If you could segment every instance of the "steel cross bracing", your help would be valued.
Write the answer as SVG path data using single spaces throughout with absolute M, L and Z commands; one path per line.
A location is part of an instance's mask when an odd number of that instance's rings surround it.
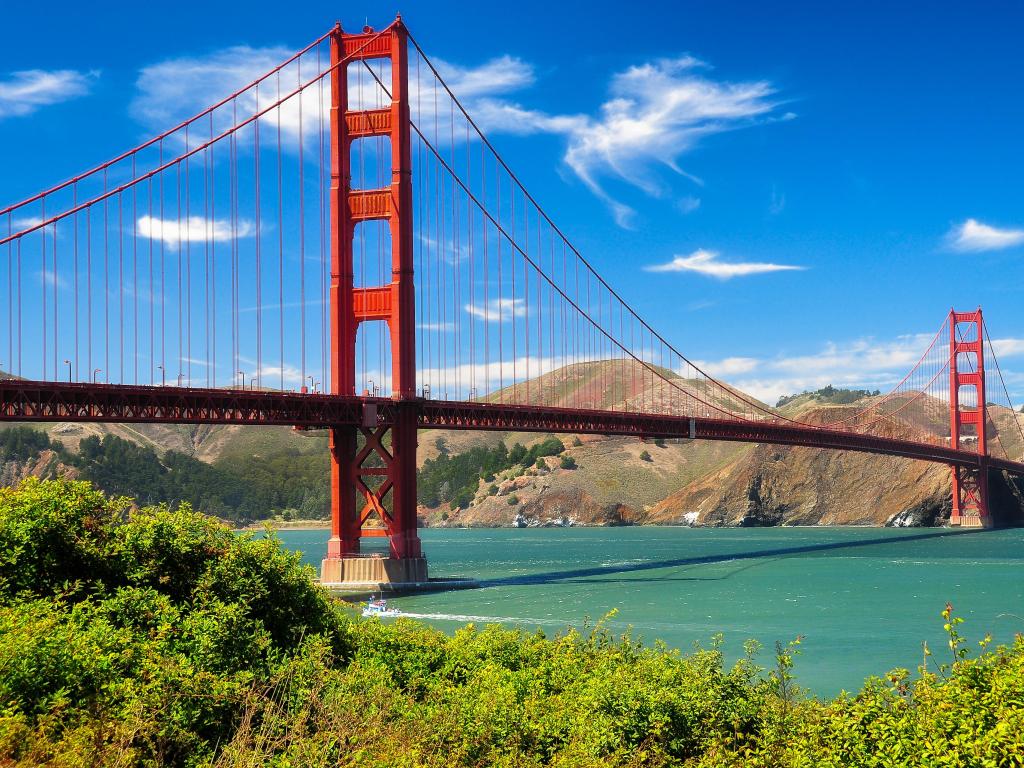
M 580 254 L 484 135 L 399 18 L 385 29 L 348 34 L 338 25 L 265 75 L 161 135 L 85 173 L 0 211 L 0 271 L 7 279 L 0 314 L 0 420 L 280 425 L 330 431 L 332 526 L 324 577 L 332 581 L 366 535 L 387 535 L 397 560 L 421 560 L 416 525 L 416 430 L 487 430 L 737 441 L 876 453 L 942 463 L 951 466 L 954 525 L 988 524 L 988 470 L 1024 475 L 1015 437 L 1005 446 L 988 405 L 990 391 L 1012 405 L 980 311 L 950 313 L 915 365 L 890 391 L 826 413 L 813 423 L 772 408 L 710 376 L 661 335 Z M 1024 441 L 1024 429 L 1010 407 L 999 418 Z

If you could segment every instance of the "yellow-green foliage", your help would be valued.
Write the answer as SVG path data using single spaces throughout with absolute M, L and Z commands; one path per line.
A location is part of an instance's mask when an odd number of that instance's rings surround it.
M 192 765 L 355 766 L 1020 766 L 1024 750 L 1024 641 L 970 658 L 951 608 L 943 613 L 951 647 L 913 677 L 903 670 L 868 682 L 859 694 L 822 702 L 805 697 L 794 687 L 793 666 L 799 640 L 779 648 L 768 673 L 753 665 L 754 644 L 743 660 L 726 669 L 717 644 L 685 654 L 612 636 L 601 626 L 548 639 L 543 634 L 468 625 L 451 637 L 406 619 L 391 624 L 353 619 L 310 582 L 311 572 L 274 540 L 238 536 L 198 513 L 157 508 L 130 512 L 125 500 L 107 500 L 86 484 L 30 481 L 15 489 L 0 490 L 0 765 L 133 766 Z

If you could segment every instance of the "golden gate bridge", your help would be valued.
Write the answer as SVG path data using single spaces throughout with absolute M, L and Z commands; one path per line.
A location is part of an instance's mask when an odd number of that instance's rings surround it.
M 416 528 L 416 446 L 418 429 L 434 428 L 741 441 L 887 454 L 950 465 L 953 526 L 990 526 L 989 472 L 1024 475 L 1024 440 L 981 311 L 950 311 L 910 372 L 886 394 L 806 420 L 783 414 L 704 372 L 642 318 L 569 241 L 493 146 L 400 19 L 383 29 L 350 34 L 336 26 L 269 72 L 178 125 L 103 164 L 0 211 L 0 254 L 6 255 L 7 307 L 1 314 L 0 420 L 280 425 L 330 430 L 332 529 L 321 581 L 426 581 L 427 569 Z M 988 407 L 990 389 L 1005 399 L 1020 440 L 1006 449 Z M 390 558 L 359 558 L 364 536 L 388 537 Z

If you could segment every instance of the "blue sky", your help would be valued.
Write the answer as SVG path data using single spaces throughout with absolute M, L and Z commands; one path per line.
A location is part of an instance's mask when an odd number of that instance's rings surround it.
M 983 306 L 1017 402 L 1024 401 L 1024 318 L 1018 293 L 1024 277 L 1024 100 L 1022 96 L 1024 6 L 1019 3 L 643 3 L 625 14 L 622 4 L 522 2 L 512 4 L 420 2 L 400 10 L 424 49 L 480 88 L 477 99 L 489 134 L 538 200 L 604 276 L 683 352 L 765 399 L 827 383 L 881 387 L 917 359 L 921 335 L 933 333 L 950 307 Z M 224 61 L 225 52 L 243 45 L 255 56 L 277 49 L 299 49 L 340 18 L 346 29 L 389 22 L 395 8 L 382 3 L 304 3 L 291 6 L 178 3 L 174 13 L 150 4 L 17 3 L 6 10 L 0 76 L 0 203 L 13 202 L 116 154 L 162 126 L 138 109 L 147 71 L 167 60 Z M 642 137 L 622 136 L 620 119 L 637 118 Z M 508 114 L 529 116 L 529 129 Z

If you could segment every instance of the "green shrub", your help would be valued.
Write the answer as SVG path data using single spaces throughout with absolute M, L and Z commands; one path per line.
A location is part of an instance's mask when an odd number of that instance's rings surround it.
M 649 462 L 653 461 L 651 454 L 646 450 L 641 451 L 639 456 L 640 460 Z
M 507 497 L 507 503 L 510 507 L 519 504 L 519 500 L 518 495 L 512 494 Z
M 719 638 L 686 654 L 612 635 L 602 626 L 556 636 L 468 624 L 451 636 L 406 619 L 392 623 L 351 619 L 312 582 L 312 572 L 274 539 L 239 535 L 188 509 L 151 508 L 132 511 L 126 500 L 106 499 L 86 483 L 29 481 L 0 493 L 0 764 L 15 766 L 350 766 L 591 766 L 645 768 L 736 766 L 806 768 L 813 766 L 1019 766 L 1024 749 L 1024 636 L 1009 647 L 990 648 L 987 637 L 973 659 L 951 606 L 941 613 L 949 643 L 940 660 L 929 653 L 915 676 L 902 669 L 868 681 L 859 693 L 824 701 L 806 697 L 792 682 L 799 641 L 777 647 L 773 667 L 767 674 L 755 664 L 756 643 L 731 668 L 724 664 Z
M 571 470 L 577 468 L 577 463 L 573 457 L 567 454 L 563 454 L 560 458 L 560 462 L 559 463 L 561 468 Z

